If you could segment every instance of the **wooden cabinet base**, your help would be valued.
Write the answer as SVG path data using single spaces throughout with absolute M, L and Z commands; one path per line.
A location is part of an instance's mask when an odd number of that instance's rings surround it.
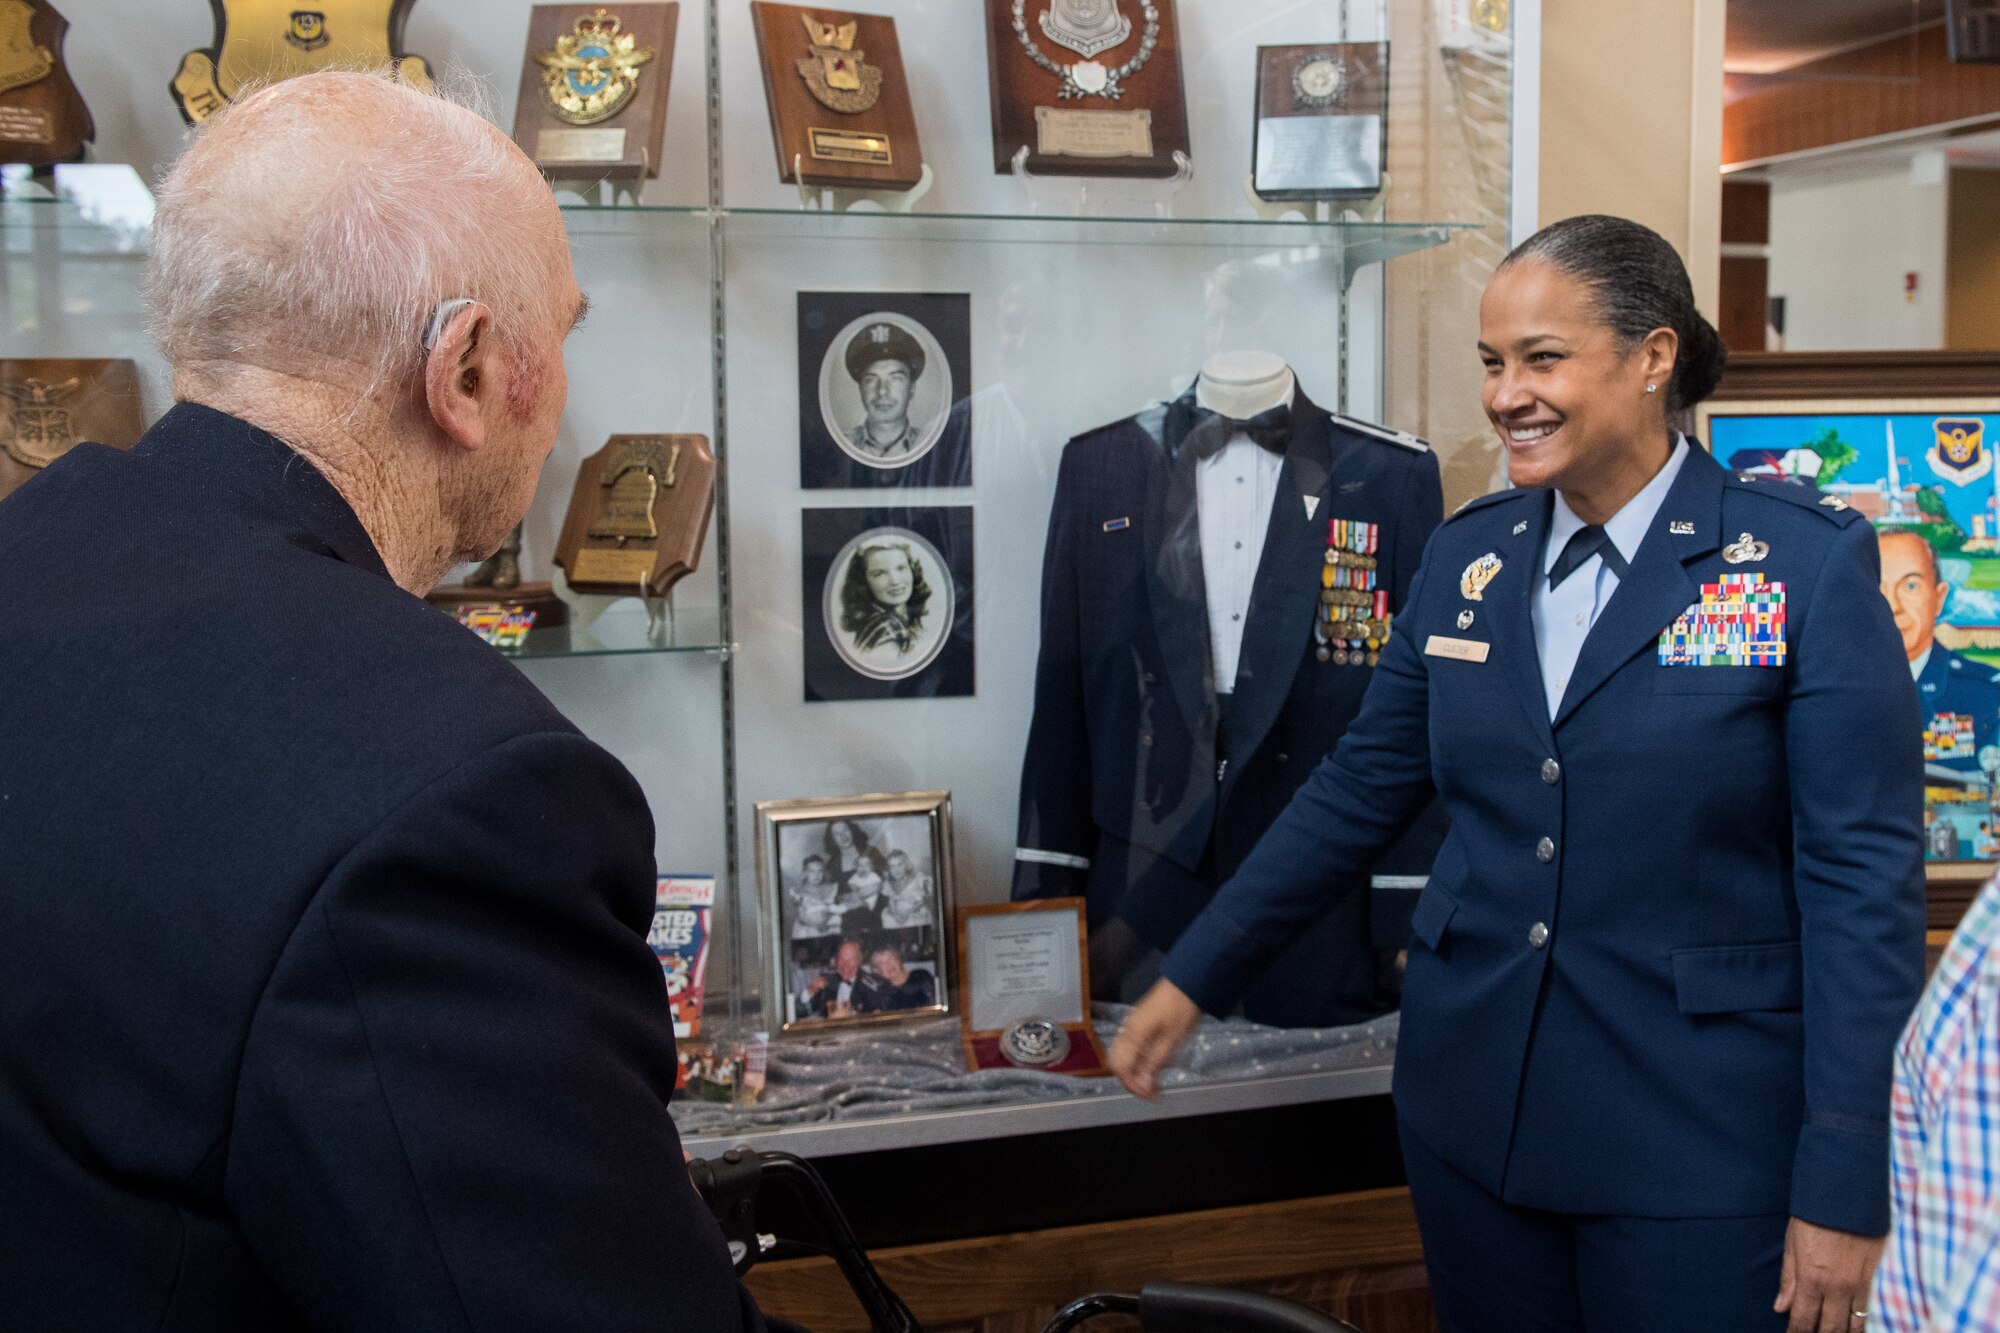
M 883 1277 L 930 1333 L 1035 1333 L 1055 1310 L 1081 1294 L 1105 1290 L 1133 1291 L 1153 1280 L 1236 1286 L 1279 1294 L 1348 1319 L 1371 1333 L 1424 1333 L 1434 1327 L 1419 1241 L 1407 1189 L 1398 1188 L 889 1249 L 872 1256 Z M 867 1323 L 831 1260 L 811 1259 L 766 1265 L 753 1270 L 747 1284 L 764 1310 L 824 1333 L 868 1333 Z M 1091 1324 L 1092 1333 L 1137 1327 L 1108 1318 Z

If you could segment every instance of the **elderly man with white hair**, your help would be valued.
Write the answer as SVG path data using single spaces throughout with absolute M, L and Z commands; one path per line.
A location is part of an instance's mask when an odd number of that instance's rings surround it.
M 761 1329 L 716 1225 L 690 1186 L 667 1105 L 676 1077 L 663 976 L 643 940 L 653 900 L 654 827 L 638 785 L 498 655 L 420 600 L 452 565 L 489 554 L 525 512 L 566 399 L 562 344 L 584 310 L 552 195 L 528 159 L 486 121 L 449 101 L 361 73 L 323 73 L 262 89 L 215 117 L 162 183 L 148 285 L 177 403 L 129 454 L 82 444 L 0 507 L 0 1324 L 11 1330 Z

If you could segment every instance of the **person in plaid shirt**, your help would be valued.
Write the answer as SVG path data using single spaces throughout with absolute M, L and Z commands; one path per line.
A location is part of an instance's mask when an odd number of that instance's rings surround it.
M 1892 1228 L 1873 1289 L 1874 1333 L 2000 1333 L 2000 1209 L 1995 1208 L 1996 1170 L 2000 1164 L 2000 947 L 2000 875 L 1987 884 L 1954 935 L 1897 1049 L 1892 1100 Z

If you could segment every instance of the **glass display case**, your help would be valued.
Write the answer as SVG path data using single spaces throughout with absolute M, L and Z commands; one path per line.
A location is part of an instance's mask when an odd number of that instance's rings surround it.
M 1178 62 L 1190 144 L 1174 176 L 1139 178 L 996 169 L 986 15 L 972 0 L 879 0 L 869 10 L 893 18 L 927 177 L 916 197 L 799 187 L 781 180 L 749 0 L 681 4 L 659 174 L 642 182 L 555 181 L 590 316 L 568 346 L 570 396 L 559 439 L 524 527 L 523 575 L 546 580 L 580 461 L 618 432 L 705 434 L 719 461 L 716 509 L 698 571 L 678 584 L 662 618 L 631 598 L 563 634 L 537 632 L 516 655 L 531 680 L 635 773 L 654 808 L 661 871 L 716 877 L 701 1035 L 726 1052 L 771 1034 L 762 1090 L 678 1104 L 694 1152 L 751 1140 L 820 1154 L 1386 1092 L 1394 1013 L 1329 1028 L 1275 1029 L 1236 1019 L 1209 1022 L 1159 1104 L 1130 1100 L 1109 1081 L 1014 1069 L 967 1072 L 956 1017 L 782 1031 L 822 958 L 804 955 L 786 904 L 804 853 L 758 854 L 759 802 L 947 791 L 951 838 L 902 871 L 945 881 L 959 905 L 1005 902 L 1016 880 L 1019 802 L 1045 628 L 1044 561 L 1067 441 L 1184 399 L 1212 356 L 1253 351 L 1275 355 L 1319 407 L 1428 438 L 1449 507 L 1496 484 L 1497 460 L 1479 407 L 1473 342 L 1480 285 L 1510 244 L 1520 72 L 1513 45 L 1536 0 L 1178 0 L 1176 41 L 1150 58 Z M 150 203 L 141 169 L 91 164 L 5 179 L 3 358 L 134 358 L 149 422 L 171 401 L 139 297 Z M 1382 189 L 1371 197 L 1270 203 L 1252 192 L 1260 46 L 1386 42 Z M 406 41 L 437 67 L 478 71 L 506 127 L 531 9 L 524 1 L 427 0 L 412 12 Z M 880 538 L 930 593 L 927 628 L 904 590 L 888 629 L 847 624 L 843 582 L 873 579 L 868 542 Z M 170 159 L 180 130 L 165 93 L 104 124 L 99 153 L 147 165 Z M 88 99 L 112 69 L 73 36 L 73 66 Z M 933 919 L 910 948 L 916 968 L 951 945 L 950 921 Z M 1164 652 L 1208 659 L 1214 644 L 1199 633 Z M 870 385 L 871 370 L 894 361 L 902 387 Z M 128 28 L 136 32 L 156 7 L 129 0 Z M 1120 0 L 1136 22 L 1155 6 Z M 1118 1010 L 1097 1009 L 1107 1040 Z

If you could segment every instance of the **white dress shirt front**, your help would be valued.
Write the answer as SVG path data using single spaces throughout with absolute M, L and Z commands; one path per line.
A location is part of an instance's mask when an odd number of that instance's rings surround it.
M 1215 690 L 1220 694 L 1232 694 L 1239 664 L 1243 631 L 1283 461 L 1282 455 L 1259 445 L 1240 430 L 1222 448 L 1196 466 L 1196 489 L 1199 529 Z

